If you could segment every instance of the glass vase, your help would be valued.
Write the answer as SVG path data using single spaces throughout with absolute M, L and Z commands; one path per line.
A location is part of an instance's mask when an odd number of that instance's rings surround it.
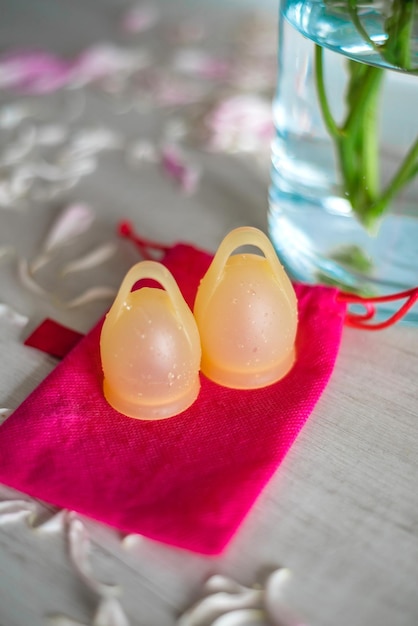
M 302 282 L 334 285 L 345 291 L 368 297 L 379 296 L 405 291 L 418 285 L 418 1 L 356 2 L 352 1 L 281 0 L 279 20 L 279 45 L 277 90 L 273 107 L 276 132 L 272 153 L 272 174 L 270 190 L 269 232 L 280 258 L 291 275 Z M 418 308 L 416 304 L 408 313 L 406 320 L 418 324 Z M 395 303 L 385 305 L 385 314 L 400 306 Z

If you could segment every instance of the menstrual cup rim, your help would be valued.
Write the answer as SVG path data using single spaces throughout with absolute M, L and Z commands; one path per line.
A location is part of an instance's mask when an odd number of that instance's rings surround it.
M 263 388 L 275 384 L 284 378 L 291 370 L 296 360 L 296 348 L 293 346 L 280 362 L 262 370 L 253 371 L 249 368 L 246 372 L 244 368 L 239 370 L 225 368 L 210 359 L 206 361 L 205 354 L 203 354 L 201 366 L 201 371 L 204 376 L 213 382 L 223 387 L 240 390 L 253 390 Z
M 108 381 L 104 378 L 103 385 L 103 391 L 105 399 L 112 408 L 122 415 L 128 417 L 145 421 L 156 421 L 170 418 L 180 414 L 186 410 L 194 403 L 198 396 L 200 391 L 200 378 L 198 373 L 192 384 L 186 389 L 184 393 L 165 403 L 158 404 L 154 403 L 148 403 L 132 402 L 128 400 L 109 385 Z

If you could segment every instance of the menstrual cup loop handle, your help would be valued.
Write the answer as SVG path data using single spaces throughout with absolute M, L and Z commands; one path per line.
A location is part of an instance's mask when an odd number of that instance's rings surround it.
M 127 273 L 121 285 L 117 295 L 107 317 L 115 323 L 130 295 L 132 288 L 140 279 L 150 279 L 154 280 L 160 284 L 168 294 L 175 310 L 180 316 L 184 314 L 184 311 L 188 309 L 178 286 L 175 280 L 167 268 L 159 262 L 150 260 L 144 260 L 133 266 Z
M 225 266 L 228 259 L 235 250 L 242 246 L 252 245 L 260 249 L 271 265 L 274 275 L 282 277 L 286 281 L 288 280 L 287 276 L 268 237 L 261 231 L 252 227 L 245 226 L 237 228 L 232 231 L 223 239 L 208 270 L 206 275 L 208 284 L 212 285 L 212 293 L 222 278 Z M 287 298 L 286 292 L 282 290 L 284 294 Z M 280 281 L 278 281 L 281 290 Z

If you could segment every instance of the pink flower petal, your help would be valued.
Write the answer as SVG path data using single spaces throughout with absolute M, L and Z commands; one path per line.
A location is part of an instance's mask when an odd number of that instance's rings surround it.
M 198 49 L 185 49 L 178 52 L 174 58 L 173 65 L 176 70 L 184 73 L 191 74 L 207 79 L 222 80 L 226 79 L 229 75 L 230 71 L 230 63 L 225 59 L 218 58 L 210 55 L 203 51 Z
M 73 72 L 73 64 L 63 60 L 51 54 L 40 51 L 17 51 L 17 52 L 0 57 L 0 88 L 13 88 L 28 93 L 40 94 L 57 90 L 67 83 Z
M 167 30 L 166 36 L 168 41 L 173 44 L 183 44 L 201 41 L 206 36 L 207 32 L 206 25 L 203 19 L 197 19 L 194 17 L 187 19 L 183 19 L 178 23 L 172 23 Z
M 135 34 L 151 29 L 157 22 L 160 14 L 155 6 L 139 4 L 133 6 L 123 14 L 121 22 L 121 28 L 127 33 Z
M 110 43 L 102 43 L 93 46 L 84 51 L 77 59 L 75 65 L 75 74 L 78 81 L 82 83 L 87 83 L 114 75 L 120 72 L 125 73 L 131 73 L 149 64 L 150 60 L 148 53 L 141 49 L 133 49 L 123 48 Z
M 50 261 L 53 254 L 59 248 L 85 232 L 89 229 L 95 218 L 95 214 L 92 208 L 88 205 L 80 203 L 75 203 L 67 206 L 58 217 L 51 227 L 43 243 L 40 254 L 32 261 L 30 267 L 26 268 L 23 259 L 20 264 L 20 274 L 24 283 L 34 291 L 36 286 L 39 291 L 40 287 L 33 279 L 33 274 Z
M 180 185 L 181 189 L 188 195 L 196 191 L 200 178 L 200 173 L 199 169 L 187 162 L 184 156 L 176 146 L 171 145 L 167 145 L 162 149 L 161 160 L 161 164 L 166 174 Z
M 274 130 L 271 107 L 271 102 L 264 98 L 253 95 L 238 95 L 220 101 L 214 109 L 210 112 L 205 121 L 210 135 L 209 140 L 209 148 L 215 150 L 244 151 L 252 151 L 268 149 L 273 136 Z

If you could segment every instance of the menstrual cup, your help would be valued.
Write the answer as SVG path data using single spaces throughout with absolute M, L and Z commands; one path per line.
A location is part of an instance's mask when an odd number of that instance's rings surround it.
M 104 376 L 103 390 L 105 398 L 111 406 L 124 415 L 145 420 L 164 419 L 182 412 L 194 402 L 200 390 L 199 371 L 201 352 L 198 330 L 191 311 L 185 301 L 171 273 L 160 263 L 153 261 L 142 261 L 129 270 L 122 283 L 116 298 L 103 324 L 100 342 L 101 357 Z M 154 279 L 164 288 L 143 286 L 131 292 L 132 286 L 141 279 Z
M 201 371 L 210 379 L 226 387 L 242 389 L 260 388 L 276 382 L 288 373 L 295 360 L 295 340 L 297 328 L 297 301 L 293 286 L 280 263 L 270 241 L 260 230 L 248 226 L 232 230 L 222 241 L 214 258 L 198 289 L 194 307 L 194 313 L 200 334 L 202 349 Z M 232 254 L 237 248 L 248 245 L 255 246 L 261 250 L 264 255 L 245 253 Z

